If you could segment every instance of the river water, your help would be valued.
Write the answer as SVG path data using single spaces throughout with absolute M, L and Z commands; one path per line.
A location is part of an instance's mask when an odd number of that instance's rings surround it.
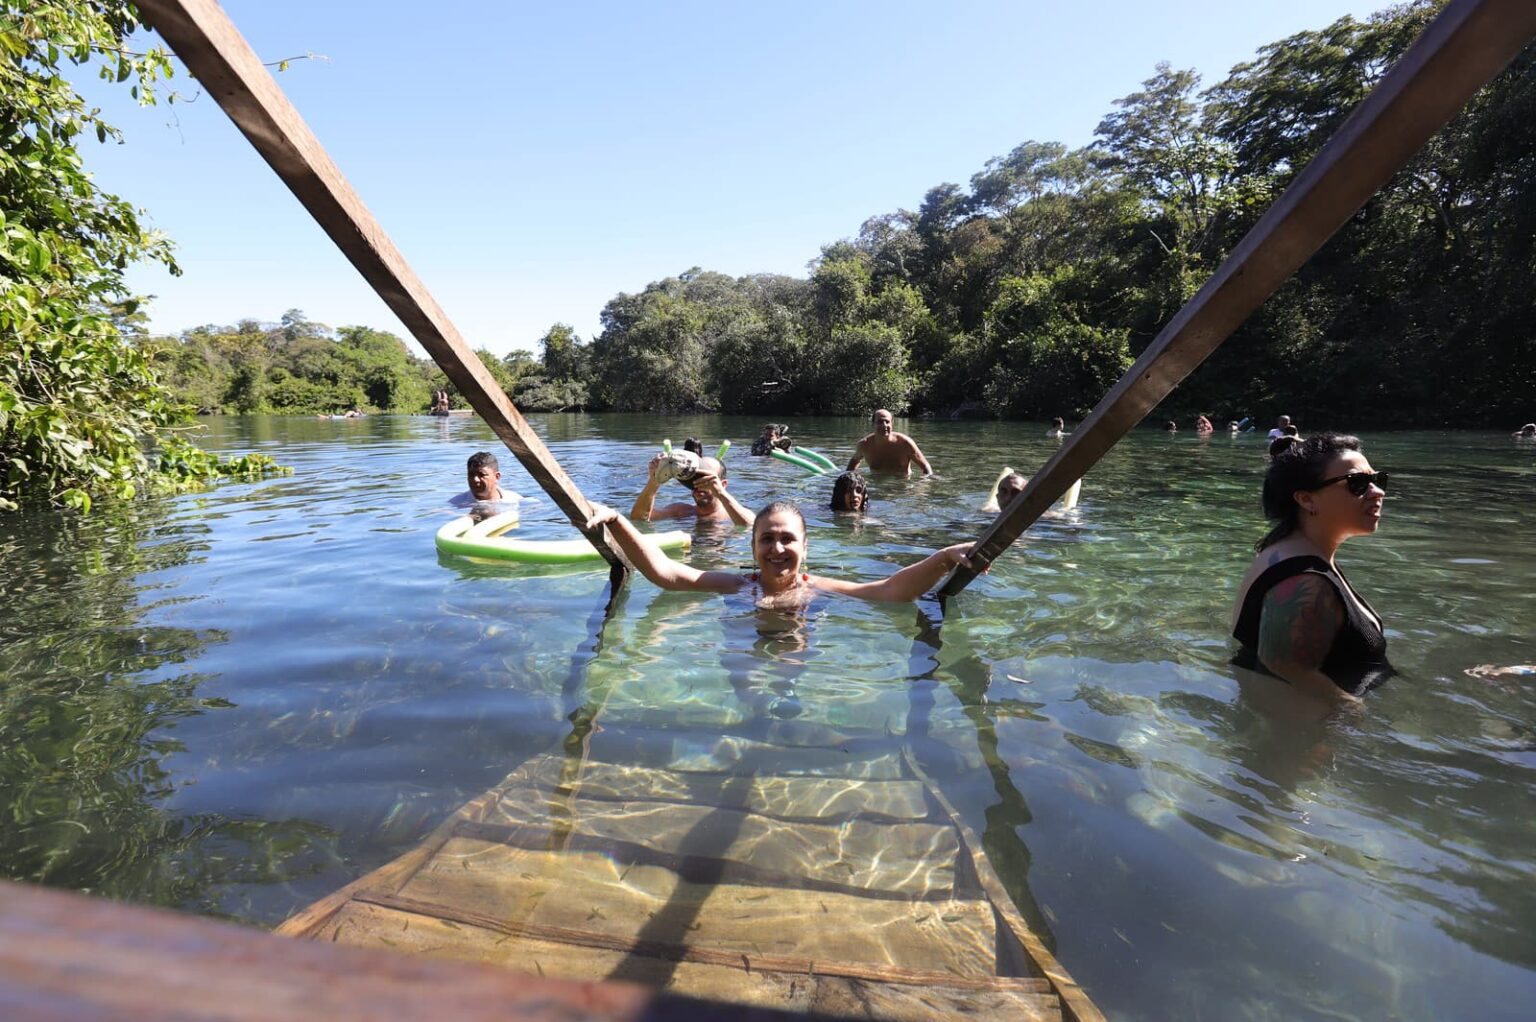
M 210 420 L 204 443 L 219 451 L 263 450 L 294 469 L 293 476 L 77 515 L 33 512 L 0 517 L 0 869 L 6 876 L 269 924 L 409 848 L 449 811 L 568 737 L 601 689 L 604 712 L 656 717 L 708 740 L 787 712 L 810 724 L 904 732 L 921 702 L 925 729 L 955 753 L 936 778 L 977 831 L 1018 903 L 1112 1019 L 1527 1019 L 1536 978 L 1536 677 L 1470 677 L 1468 667 L 1536 663 L 1536 446 L 1473 432 L 1367 435 L 1367 456 L 1394 477 L 1380 534 L 1348 543 L 1338 561 L 1386 619 L 1398 677 L 1372 696 L 1361 718 L 1318 722 L 1277 685 L 1240 686 L 1226 665 L 1231 592 L 1263 527 L 1256 505 L 1265 441 L 1142 432 L 1122 442 L 1086 480 L 1078 510 L 1044 520 L 948 609 L 822 601 L 792 644 L 760 635 L 727 601 L 631 583 L 604 627 L 605 575 L 475 564 L 437 555 L 431 541 L 472 451 L 499 448 L 479 421 L 396 417 L 338 421 L 268 418 Z M 626 510 L 661 437 L 733 438 L 731 487 L 750 507 L 784 494 L 802 499 L 810 519 L 812 571 L 871 578 L 985 526 L 978 508 L 1001 465 L 1034 471 L 1056 447 L 1036 424 L 905 423 L 939 471 L 932 480 L 875 480 L 871 513 L 857 521 L 824 510 L 830 483 L 744 451 L 760 423 L 742 418 L 564 415 L 532 420 L 584 492 Z M 746 534 L 701 526 L 690 559 L 703 567 L 748 564 Z M 836 458 L 846 458 L 861 423 L 825 418 L 793 422 L 796 438 Z M 523 536 L 572 537 L 548 498 L 524 507 Z M 502 484 L 527 495 L 538 490 L 508 455 Z

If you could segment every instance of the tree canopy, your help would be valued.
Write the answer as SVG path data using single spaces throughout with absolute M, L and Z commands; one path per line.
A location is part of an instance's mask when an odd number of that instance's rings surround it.
M 139 26 L 132 6 L 111 0 L 0 0 L 0 307 L 0 509 L 15 509 L 24 501 L 51 501 L 86 509 L 95 495 L 130 497 L 143 488 L 188 487 L 218 475 L 259 473 L 272 467 L 263 455 L 226 463 L 192 446 L 175 430 L 185 417 L 144 355 L 123 333 L 139 309 L 122 276 L 128 263 L 153 260 L 178 273 L 166 239 L 140 225 L 138 212 L 122 199 L 101 190 L 84 168 L 78 146 L 83 138 L 117 139 L 118 132 L 83 102 L 64 74 L 67 67 L 96 66 L 104 79 L 127 83 L 142 103 L 154 101 L 153 84 L 171 70 L 164 50 L 134 53 L 123 42 Z

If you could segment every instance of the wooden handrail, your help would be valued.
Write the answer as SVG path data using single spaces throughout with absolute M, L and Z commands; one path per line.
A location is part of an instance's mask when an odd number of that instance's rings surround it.
M 135 0 L 147 23 L 157 31 L 323 229 L 540 486 L 613 566 L 613 582 L 620 583 L 625 564 L 603 529 L 585 530 L 590 504 L 495 381 L 371 214 L 228 16 L 214 0 Z
M 1261 304 L 1536 35 L 1536 3 L 1531 0 L 1454 0 L 1431 24 L 1190 301 L 1177 314 L 1059 450 L 978 538 L 968 566 L 956 569 L 939 590 L 943 598 L 959 593 L 1226 339 Z

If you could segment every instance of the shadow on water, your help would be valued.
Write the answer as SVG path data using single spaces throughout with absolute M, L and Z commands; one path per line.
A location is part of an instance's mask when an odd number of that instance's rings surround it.
M 981 835 L 983 849 L 1008 888 L 1009 895 L 1035 933 L 1054 952 L 1055 942 L 1050 926 L 1027 884 L 1031 855 L 1018 830 L 1033 820 L 1027 801 L 1012 780 L 1008 766 L 999 753 L 995 726 L 985 701 L 993 667 L 972 653 L 946 667 L 942 659 L 944 615 L 954 604 L 933 606 L 920 603 L 916 609 L 914 642 L 908 658 L 910 705 L 906 734 L 914 757 L 937 782 L 957 776 L 953 747 L 934 739 L 930 731 L 936 691 L 941 685 L 948 689 L 973 727 L 976 742 L 990 779 L 995 801 L 985 809 L 985 825 Z

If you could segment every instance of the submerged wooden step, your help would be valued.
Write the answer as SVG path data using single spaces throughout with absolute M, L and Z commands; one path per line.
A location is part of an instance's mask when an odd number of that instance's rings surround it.
M 931 972 L 722 951 L 628 938 L 608 938 L 590 931 L 512 923 L 473 913 L 454 913 L 453 919 L 438 915 L 439 907 L 401 897 L 353 900 L 326 924 L 318 940 L 389 947 L 397 951 L 434 957 L 485 962 L 553 978 L 613 978 L 645 983 L 670 992 L 755 1006 L 819 1012 L 840 1017 L 915 1020 L 967 1015 L 1029 1020 L 1060 1020 L 1060 1003 L 1044 979 L 990 977 L 970 979 Z
M 900 743 L 884 736 L 853 736 L 833 745 L 791 746 L 734 735 L 683 734 L 656 729 L 618 727 L 605 724 L 601 733 L 592 737 L 592 755 L 602 760 L 688 773 L 801 777 L 837 777 L 892 780 L 905 778 Z
M 953 890 L 959 842 L 953 827 L 911 821 L 896 825 L 853 819 L 831 824 L 803 822 L 787 823 L 744 810 L 678 803 L 614 802 L 548 796 L 521 785 L 501 792 L 480 821 L 510 828 L 532 825 L 578 836 L 644 847 L 663 854 L 720 859 L 793 876 L 915 897 Z
M 479 913 L 493 918 L 742 953 L 861 963 L 980 978 L 995 975 L 996 929 L 991 903 L 978 899 L 895 900 L 864 897 L 856 893 L 776 887 L 736 882 L 695 882 L 665 866 L 619 861 L 599 851 L 540 851 L 464 837 L 453 838 L 397 894 L 451 913 Z
M 930 814 L 922 783 L 915 780 L 873 780 L 864 778 L 751 776 L 736 784 L 707 775 L 601 762 L 586 762 L 574 784 L 561 761 L 546 761 L 528 776 L 528 782 L 546 790 L 576 793 L 586 800 L 676 802 L 737 808 L 780 819 L 825 819 L 850 815 L 895 820 L 921 820 Z
M 489 963 L 559 978 L 632 980 L 674 993 L 851 1018 L 924 1019 L 960 1016 L 1036 1019 L 1101 1019 L 1014 908 L 968 827 L 913 758 L 884 736 L 844 736 L 806 729 L 796 735 L 807 744 L 789 748 L 740 736 L 707 736 L 621 726 L 593 733 L 578 759 L 557 752 L 528 761 L 444 823 L 417 849 L 312 906 L 280 929 L 309 938 Z

